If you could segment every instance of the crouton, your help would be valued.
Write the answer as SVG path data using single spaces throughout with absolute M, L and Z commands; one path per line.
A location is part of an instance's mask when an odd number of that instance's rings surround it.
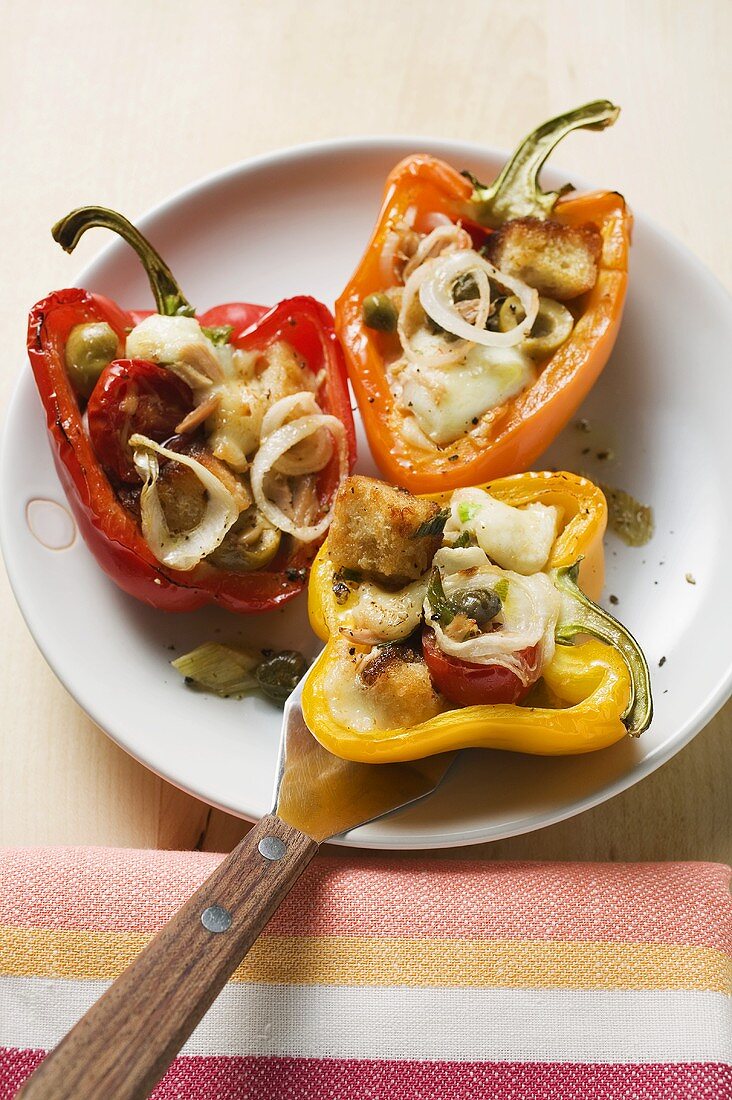
M 375 479 L 357 475 L 346 479 L 338 494 L 328 538 L 329 555 L 337 570 L 346 569 L 363 577 L 391 587 L 401 587 L 418 578 L 429 568 L 433 557 L 442 542 L 441 532 L 431 535 L 417 536 L 417 529 L 439 513 L 439 507 L 433 502 L 416 498 L 406 490 L 395 488 Z
M 565 225 L 553 220 L 541 221 L 531 216 L 508 221 L 496 232 L 490 236 L 487 245 L 487 253 L 492 263 L 502 271 L 525 282 L 544 296 L 561 301 L 572 299 L 592 288 L 597 280 L 597 266 L 602 248 L 602 237 L 597 227 L 589 223 L 578 227 Z
M 375 718 L 380 728 L 410 727 L 433 717 L 443 709 L 443 701 L 434 688 L 427 666 L 419 649 L 407 643 L 398 643 L 379 648 L 374 655 L 361 664 L 357 677 L 359 684 L 368 695 Z

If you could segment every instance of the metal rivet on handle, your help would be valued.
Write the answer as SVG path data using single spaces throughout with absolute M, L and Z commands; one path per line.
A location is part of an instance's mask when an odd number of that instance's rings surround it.
M 273 861 L 281 859 L 287 853 L 287 846 L 281 839 L 275 836 L 266 836 L 259 841 L 258 848 L 261 855 L 267 859 Z
M 201 922 L 205 929 L 213 933 L 220 933 L 228 931 L 232 923 L 232 914 L 224 908 L 218 905 L 212 905 L 204 910 L 201 915 Z

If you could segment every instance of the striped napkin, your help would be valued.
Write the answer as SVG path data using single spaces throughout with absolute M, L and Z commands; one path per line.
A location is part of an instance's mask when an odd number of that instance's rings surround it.
M 729 868 L 710 864 L 560 864 L 334 858 L 319 857 L 234 976 L 153 1095 L 160 1100 L 442 1100 L 659 1100 L 665 1098 L 732 1099 L 732 909 Z M 44 1055 L 217 864 L 217 855 L 90 849 L 29 849 L 0 852 L 0 1100 L 9 1099 Z

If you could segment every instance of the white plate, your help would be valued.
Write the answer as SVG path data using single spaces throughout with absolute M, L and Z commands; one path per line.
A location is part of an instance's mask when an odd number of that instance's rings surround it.
M 732 342 L 732 303 L 713 277 L 673 239 L 639 217 L 635 226 L 630 294 L 618 347 L 582 412 L 595 428 L 589 436 L 570 426 L 541 464 L 579 469 L 629 491 L 655 508 L 656 535 L 644 549 L 630 549 L 609 536 L 607 591 L 620 597 L 617 612 L 642 643 L 652 669 L 657 717 L 644 737 L 586 757 L 547 759 L 495 752 L 464 753 L 437 794 L 409 810 L 352 832 L 343 843 L 376 848 L 421 848 L 467 844 L 514 835 L 558 821 L 607 799 L 650 773 L 691 739 L 721 706 L 732 688 L 729 619 L 732 608 L 730 493 L 732 383 L 727 359 Z M 65 508 L 30 502 L 52 501 L 64 507 L 64 498 L 53 469 L 40 404 L 26 366 L 8 412 L 0 474 L 4 552 L 14 591 L 33 635 L 55 673 L 95 722 L 136 758 L 175 784 L 220 807 L 251 819 L 269 810 L 280 714 L 263 699 L 225 700 L 188 692 L 168 664 L 171 646 L 179 653 L 207 639 L 233 639 L 316 650 L 307 626 L 304 597 L 274 615 L 244 619 L 211 609 L 181 616 L 157 613 L 122 594 L 99 570 L 70 525 Z M 294 149 L 245 163 L 194 185 L 157 208 L 141 222 L 198 308 L 233 300 L 269 303 L 305 291 L 331 303 L 349 277 L 371 230 L 386 173 L 398 159 L 417 149 L 430 151 L 489 180 L 504 158 L 498 152 L 421 138 L 355 140 Z M 80 275 L 78 283 L 133 307 L 150 305 L 149 289 L 136 257 L 126 245 L 115 241 Z M 362 436 L 360 469 L 374 470 Z M 600 461 L 593 454 L 609 447 L 616 459 Z M 42 541 L 66 548 L 50 551 Z

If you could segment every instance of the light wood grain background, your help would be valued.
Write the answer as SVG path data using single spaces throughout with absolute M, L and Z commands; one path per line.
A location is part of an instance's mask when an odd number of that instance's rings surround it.
M 727 0 L 616 0 L 612 3 L 553 0 L 268 0 L 4 0 L 0 72 L 2 207 L 2 396 L 5 403 L 24 358 L 25 316 L 30 305 L 50 289 L 68 284 L 101 244 L 92 234 L 69 260 L 50 240 L 49 227 L 64 211 L 86 202 L 101 202 L 136 216 L 191 180 L 248 156 L 299 142 L 344 135 L 411 132 L 509 146 L 540 119 L 596 97 L 607 96 L 624 106 L 621 123 L 601 137 L 573 136 L 561 150 L 562 167 L 621 189 L 635 206 L 675 232 L 732 288 L 732 253 L 728 246 L 729 196 L 732 191 L 730 50 L 732 46 L 732 4 Z M 44 843 L 228 849 L 247 827 L 170 787 L 129 758 L 92 725 L 61 687 L 37 652 L 3 578 L 0 596 L 2 639 L 0 718 L 0 844 Z M 629 792 L 576 819 L 524 837 L 459 852 L 488 858 L 731 859 L 732 711 L 730 707 L 675 759 Z

